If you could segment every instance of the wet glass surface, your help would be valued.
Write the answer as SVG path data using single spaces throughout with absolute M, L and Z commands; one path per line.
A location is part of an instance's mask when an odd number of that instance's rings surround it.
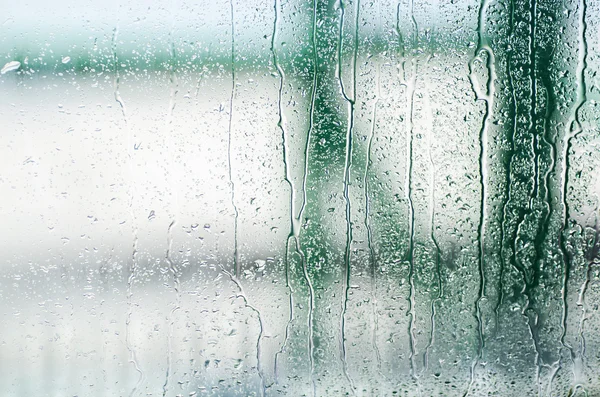
M 0 388 L 2 396 L 489 396 L 592 396 L 600 394 L 600 227 L 600 132 L 598 106 L 600 2 L 588 0 L 376 1 L 120 1 L 43 2 L 36 0 L 9 3 L 0 18 L 0 170 L 1 251 L 0 256 Z

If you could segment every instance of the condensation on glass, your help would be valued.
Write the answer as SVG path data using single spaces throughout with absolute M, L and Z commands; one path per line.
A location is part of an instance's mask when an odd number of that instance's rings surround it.
M 422 0 L 126 1 L 25 1 L 7 3 L 0 18 L 0 170 L 0 250 L 0 388 L 3 396 L 394 396 L 579 396 L 600 394 L 600 240 L 600 143 L 598 75 L 600 68 L 600 2 L 589 0 L 542 1 L 532 0 Z

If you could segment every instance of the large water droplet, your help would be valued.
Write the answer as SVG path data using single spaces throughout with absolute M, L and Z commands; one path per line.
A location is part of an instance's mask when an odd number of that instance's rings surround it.
M 0 70 L 0 74 L 4 74 L 11 71 L 17 70 L 21 65 L 21 63 L 17 61 L 12 61 L 7 63 L 6 63 L 2 69 Z

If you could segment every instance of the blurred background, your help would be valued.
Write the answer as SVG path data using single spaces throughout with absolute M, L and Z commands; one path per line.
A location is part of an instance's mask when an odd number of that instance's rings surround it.
M 25 1 L 4 3 L 0 24 L 0 217 L 0 316 L 0 388 L 2 396 L 435 396 L 592 396 L 600 394 L 600 267 L 599 216 L 600 174 L 598 99 L 600 2 L 589 0 L 540 1 L 532 0 L 218 1 Z

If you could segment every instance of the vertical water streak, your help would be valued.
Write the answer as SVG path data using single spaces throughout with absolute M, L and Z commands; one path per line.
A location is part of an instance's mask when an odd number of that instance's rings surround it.
M 530 130 L 533 136 L 534 154 L 534 189 L 531 200 L 531 204 L 537 195 L 537 190 L 539 187 L 539 143 L 536 128 L 537 96 L 537 73 L 536 50 L 537 20 L 537 0 L 530 0 L 530 10 L 531 20 L 529 38 L 529 61 L 531 66 L 530 69 L 530 83 L 531 101 L 529 130 Z
M 302 186 L 303 201 L 294 226 L 294 236 L 296 244 L 296 251 L 301 258 L 303 276 L 309 290 L 309 312 L 307 321 L 308 335 L 308 345 L 310 366 L 309 381 L 312 385 L 312 394 L 316 397 L 316 383 L 314 377 L 314 333 L 313 324 L 315 300 L 315 294 L 311 279 L 308 273 L 306 256 L 301 247 L 299 235 L 300 233 L 300 227 L 305 209 L 307 204 L 307 183 L 309 167 L 309 153 L 314 127 L 314 117 L 318 77 L 317 69 L 318 65 L 317 38 L 317 0 L 313 0 L 313 12 L 311 37 L 313 56 L 313 80 L 311 94 L 309 113 L 309 128 L 307 134 L 306 144 L 304 150 L 304 168 Z
M 574 375 L 574 382 L 576 385 L 581 384 L 581 370 L 585 364 L 586 358 L 586 343 L 584 333 L 584 325 L 587 316 L 588 306 L 585 299 L 585 295 L 591 279 L 592 265 L 593 258 L 586 258 L 585 276 L 579 291 L 578 298 L 576 304 L 581 310 L 581 316 L 580 318 L 577 332 L 579 341 L 579 357 L 574 358 L 574 365 L 573 369 Z M 591 246 L 594 247 L 596 243 L 597 236 L 595 235 Z M 585 387 L 582 387 L 585 393 Z M 597 227 L 597 219 L 596 221 L 596 229 Z
M 174 282 L 174 289 L 176 296 L 176 302 L 168 316 L 169 328 L 167 339 L 167 365 L 165 377 L 165 381 L 163 385 L 163 397 L 165 397 L 169 389 L 169 383 L 172 370 L 172 345 L 174 322 L 174 315 L 180 308 L 180 290 L 178 273 L 174 262 L 171 256 L 173 240 L 172 229 L 176 222 L 175 220 L 172 220 L 168 227 L 167 236 L 167 248 L 165 256 L 165 259 L 169 267 L 169 271 L 172 275 Z
M 586 300 L 586 293 L 592 278 L 593 265 L 596 259 L 598 247 L 597 246 L 600 235 L 598 221 L 598 215 L 596 210 L 595 218 L 594 233 L 593 241 L 591 243 L 591 254 L 586 258 L 587 260 L 586 273 L 585 278 L 580 290 L 577 305 L 582 308 L 581 318 L 579 324 L 579 332 L 581 364 L 585 366 L 586 356 L 586 342 L 584 332 L 584 324 L 587 318 L 589 307 Z
M 344 0 L 340 0 L 340 8 L 341 12 L 339 30 L 337 69 L 338 78 L 342 94 L 348 105 L 349 110 L 348 121 L 348 125 L 346 137 L 346 149 L 344 166 L 343 193 L 346 205 L 346 243 L 344 255 L 344 272 L 342 309 L 340 331 L 341 343 L 341 355 L 344 374 L 350 384 L 353 395 L 355 391 L 354 383 L 348 372 L 346 339 L 345 332 L 347 307 L 349 298 L 349 293 L 351 273 L 350 253 L 352 240 L 351 207 L 349 193 L 350 175 L 352 164 L 352 136 L 354 132 L 354 117 L 356 98 L 356 75 L 358 44 L 358 27 L 360 0 L 355 0 L 355 21 L 354 40 L 352 64 L 352 97 L 348 96 L 343 82 L 342 73 L 342 55 L 343 29 L 345 10 Z
M 166 396 L 169 386 L 170 376 L 172 372 L 172 343 L 174 327 L 174 318 L 175 314 L 180 308 L 180 303 L 181 299 L 179 273 L 175 264 L 172 258 L 173 234 L 173 228 L 176 223 L 176 215 L 178 211 L 178 195 L 177 188 L 173 186 L 173 179 L 171 174 L 173 170 L 173 153 L 171 136 L 172 132 L 171 125 L 172 127 L 173 114 L 176 104 L 176 97 L 178 90 L 178 84 L 175 72 L 175 65 L 176 59 L 173 32 L 175 25 L 174 10 L 171 11 L 172 25 L 169 33 L 170 49 L 169 82 L 170 84 L 170 97 L 165 129 L 167 134 L 166 141 L 166 148 L 169 158 L 168 165 L 170 169 L 166 174 L 169 175 L 168 182 L 169 187 L 173 196 L 173 208 L 171 208 L 171 221 L 167 230 L 167 248 L 165 256 L 166 261 L 173 279 L 173 286 L 175 294 L 175 303 L 168 317 L 169 329 L 167 339 L 167 364 L 165 380 L 163 387 L 163 397 Z
M 567 198 L 568 193 L 569 173 L 569 153 L 572 145 L 571 141 L 579 135 L 583 130 L 579 117 L 579 111 L 587 100 L 586 91 L 585 73 L 587 66 L 587 44 L 585 36 L 587 27 L 586 20 L 586 15 L 587 5 L 586 0 L 580 0 L 579 5 L 578 65 L 576 71 L 576 80 L 577 84 L 576 99 L 572 113 L 566 125 L 563 142 L 562 161 L 562 173 L 561 177 L 562 183 L 561 195 L 560 200 L 564 211 L 560 236 L 560 246 L 564 261 L 564 267 L 562 297 L 563 304 L 561 344 L 569 350 L 572 363 L 575 357 L 573 347 L 567 344 L 565 340 L 567 331 L 568 304 L 567 300 L 568 290 L 568 286 L 571 268 L 571 259 L 569 255 L 566 242 L 569 225 L 570 210 Z M 575 371 L 574 364 L 573 371 Z
M 117 21 L 117 26 L 113 29 L 112 44 L 113 67 L 115 72 L 113 84 L 114 86 L 114 97 L 120 108 L 124 119 L 125 124 L 128 125 L 127 122 L 126 109 L 125 104 L 120 94 L 119 87 L 120 89 L 120 76 L 118 60 L 117 50 L 117 41 L 119 30 L 118 23 Z
M 545 108 L 541 130 L 541 136 L 537 142 L 538 146 L 536 156 L 538 160 L 536 164 L 536 182 L 539 190 L 533 195 L 541 201 L 541 210 L 542 216 L 538 223 L 538 230 L 534 241 L 535 251 L 535 258 L 533 262 L 535 272 L 534 286 L 538 287 L 545 281 L 542 281 L 544 265 L 550 262 L 545 248 L 548 241 L 552 218 L 557 203 L 552 200 L 549 186 L 551 173 L 555 166 L 556 152 L 556 143 L 551 134 L 551 118 L 556 109 L 556 105 L 550 77 L 550 60 L 554 52 L 544 51 L 540 44 L 541 51 L 531 54 L 531 63 L 536 67 L 532 72 L 532 81 L 537 85 L 538 77 L 545 96 L 540 101 L 540 108 Z M 552 373 L 559 367 L 560 357 L 553 363 L 548 363 L 540 356 L 538 363 L 537 370 L 539 378 L 542 368 L 545 367 Z M 541 174 L 542 164 L 542 155 L 545 151 L 548 155 L 549 164 L 545 165 L 546 169 Z M 540 344 L 540 324 L 536 324 L 536 343 Z M 542 381 L 538 379 L 538 394 L 542 395 L 543 389 Z M 537 139 L 537 128 L 534 124 L 534 132 Z M 537 115 L 532 111 L 532 118 Z M 537 88 L 534 91 L 537 99 Z M 551 388 L 551 380 L 547 387 Z M 542 33 L 540 41 L 544 39 Z M 541 147 L 546 146 L 546 151 Z
M 487 208 L 486 204 L 488 199 L 487 184 L 489 180 L 487 159 L 488 155 L 488 129 L 493 110 L 495 92 L 494 83 L 496 77 L 495 72 L 495 58 L 492 50 L 485 35 L 485 22 L 488 0 L 481 0 L 479 8 L 477 29 L 478 43 L 473 56 L 469 64 L 469 77 L 476 101 L 485 101 L 485 109 L 479 133 L 479 168 L 481 193 L 477 233 L 478 249 L 478 267 L 479 279 L 478 296 L 475 303 L 474 313 L 477 322 L 478 344 L 477 355 L 473 361 L 470 371 L 470 383 L 466 394 L 468 395 L 474 383 L 476 368 L 482 358 L 485 345 L 485 339 L 481 303 L 486 296 L 485 259 L 485 240 L 487 217 Z M 485 84 L 485 93 L 480 92 L 481 82 L 479 82 L 475 74 L 474 66 L 482 52 L 486 52 L 486 67 L 488 71 L 488 80 Z
M 234 273 L 228 272 L 222 265 L 221 268 L 237 286 L 240 292 L 238 296 L 243 298 L 246 307 L 257 313 L 260 329 L 256 345 L 257 372 L 260 380 L 261 390 L 260 396 L 265 396 L 265 384 L 261 366 L 261 345 L 264 329 L 263 321 L 260 312 L 254 306 L 250 305 L 239 280 L 241 272 L 241 262 L 239 261 L 238 242 L 238 222 L 239 214 L 238 209 L 235 203 L 235 185 L 233 181 L 233 175 L 231 154 L 233 111 L 233 103 L 235 96 L 236 77 L 235 68 L 235 17 L 233 0 L 230 0 L 231 38 L 231 51 L 230 68 L 232 77 L 229 109 L 228 132 L 228 170 L 229 182 L 231 189 L 231 203 L 234 210 L 234 248 L 233 263 Z
M 443 287 L 441 271 L 441 251 L 435 232 L 436 196 L 435 198 L 436 182 L 436 170 L 435 163 L 432 152 L 433 132 L 428 138 L 428 154 L 430 165 L 430 179 L 429 184 L 431 191 L 429 205 L 430 238 L 434 245 L 435 249 L 435 263 L 438 293 L 431 303 L 431 315 L 430 319 L 431 325 L 431 329 L 428 343 L 423 356 L 424 366 L 423 372 L 427 371 L 429 359 L 429 352 L 435 341 L 435 333 L 436 325 L 435 321 L 436 313 L 436 303 L 441 302 L 443 295 Z M 428 91 L 426 91 L 426 96 L 428 97 Z
M 277 127 L 281 130 L 282 148 L 282 154 L 284 169 L 284 179 L 290 189 L 290 200 L 289 204 L 290 210 L 290 229 L 286 240 L 285 255 L 284 261 L 286 286 L 289 294 L 289 317 L 285 329 L 285 333 L 284 340 L 278 352 L 276 352 L 274 360 L 274 371 L 275 381 L 278 382 L 278 356 L 284 352 L 288 342 L 290 333 L 290 329 L 294 318 L 294 302 L 293 297 L 294 291 L 290 282 L 290 273 L 288 256 L 290 252 L 290 240 L 295 239 L 295 228 L 296 222 L 294 205 L 295 201 L 295 188 L 290 174 L 288 141 L 286 137 L 286 133 L 283 126 L 284 125 L 282 103 L 282 98 L 285 76 L 284 72 L 279 63 L 276 51 L 276 45 L 278 29 L 279 11 L 279 0 L 274 0 L 274 16 L 273 31 L 271 39 L 271 50 L 273 58 L 273 62 L 279 78 L 278 97 L 277 101 L 278 113 Z
M 416 303 L 415 299 L 416 291 L 414 280 L 414 255 L 415 223 L 414 206 L 412 198 L 413 149 L 414 121 L 414 100 L 416 88 L 417 74 L 418 70 L 417 65 L 417 60 L 414 55 L 411 59 L 411 73 L 410 80 L 405 81 L 407 91 L 408 117 L 406 118 L 407 122 L 407 138 L 406 161 L 405 186 L 405 198 L 408 204 L 409 230 L 409 243 L 407 259 L 409 266 L 409 274 L 408 276 L 410 288 L 409 295 L 409 307 L 407 315 L 409 315 L 410 319 L 408 332 L 409 336 L 410 360 L 411 375 L 418 384 L 418 378 L 416 370 L 416 338 L 415 334 L 416 312 Z M 415 51 L 418 44 L 418 27 L 414 14 L 414 7 L 413 0 L 409 0 L 410 13 L 414 31 L 413 46 Z
M 404 38 L 401 31 L 400 26 L 400 5 L 401 7 L 400 0 L 396 7 L 396 16 L 395 33 L 397 34 L 398 38 L 399 52 L 399 56 L 401 60 L 399 66 L 401 70 L 401 74 L 399 77 L 401 82 L 403 83 L 406 81 L 405 66 L 406 59 L 405 56 L 405 47 Z
M 261 356 L 261 344 L 264 331 L 264 323 L 260 311 L 254 306 L 249 303 L 247 296 L 244 291 L 241 283 L 237 277 L 232 273 L 226 270 L 224 266 L 220 264 L 221 271 L 226 274 L 235 285 L 240 292 L 234 298 L 242 298 L 245 307 L 256 313 L 259 324 L 259 333 L 256 345 L 257 372 L 260 380 L 260 396 L 265 396 L 266 392 L 266 387 L 262 371 Z
M 530 87 L 531 97 L 530 120 L 529 129 L 533 137 L 534 155 L 534 188 L 530 200 L 529 208 L 533 209 L 534 205 L 534 201 L 538 195 L 539 183 L 539 170 L 540 152 L 536 124 L 537 100 L 537 74 L 536 51 L 536 42 L 537 26 L 536 22 L 537 14 L 537 0 L 531 0 L 530 12 L 531 20 L 529 39 L 530 71 Z M 533 312 L 533 321 L 528 315 L 528 325 L 531 337 L 533 341 L 536 355 L 535 361 L 536 367 L 536 380 L 538 387 L 538 395 L 541 395 L 541 384 L 540 380 L 541 370 L 541 355 L 539 339 L 537 332 L 539 318 L 539 314 L 535 307 L 531 307 L 530 291 L 527 294 L 528 300 L 523 310 L 524 314 L 528 309 Z M 539 274 L 535 268 L 536 264 L 534 261 L 533 278 L 530 283 L 533 288 L 536 285 Z M 531 286 L 525 287 L 529 290 Z
M 232 79 L 229 106 L 228 135 L 228 143 L 227 147 L 228 159 L 228 174 L 231 193 L 231 204 L 234 210 L 234 243 L 233 266 L 236 277 L 239 278 L 241 271 L 241 264 L 239 263 L 238 242 L 238 220 L 239 214 L 238 209 L 235 203 L 235 185 L 233 181 L 233 175 L 231 154 L 232 134 L 233 108 L 233 103 L 235 95 L 235 87 L 236 83 L 235 70 L 235 30 L 234 26 L 235 22 L 234 15 L 234 9 L 233 0 L 230 0 L 231 36 L 231 54 L 230 67 Z
M 127 310 L 125 324 L 125 344 L 129 354 L 129 361 L 140 376 L 130 393 L 132 397 L 144 380 L 144 374 L 137 360 L 136 350 L 131 342 L 131 319 L 133 312 L 133 284 L 137 275 L 137 262 L 138 232 L 137 221 L 134 210 L 135 185 L 134 176 L 134 155 L 135 145 L 133 137 L 133 133 L 128 123 L 127 114 L 125 103 L 120 94 L 120 77 L 117 50 L 117 42 L 119 30 L 118 16 L 117 18 L 117 26 L 113 29 L 112 44 L 112 49 L 113 65 L 115 73 L 113 82 L 114 88 L 114 97 L 120 108 L 127 131 L 128 168 L 131 180 L 129 190 L 129 213 L 132 224 L 132 243 L 130 260 L 131 260 L 127 282 L 127 292 L 126 296 Z M 116 8 L 120 10 L 120 3 Z
M 410 316 L 409 330 L 411 371 L 412 376 L 416 379 L 415 363 L 416 347 L 415 333 L 416 311 L 414 273 L 414 205 L 412 199 L 412 193 L 411 189 L 412 183 L 413 155 L 413 124 L 414 102 L 416 79 L 416 67 L 413 59 L 413 68 L 411 79 L 407 82 L 408 112 L 407 144 L 406 163 L 407 161 L 405 180 L 405 191 L 406 197 L 409 207 L 409 247 L 408 251 L 409 277 L 410 290 L 409 295 L 409 310 L 407 314 Z
M 372 144 L 374 138 L 377 115 L 377 107 L 381 96 L 380 81 L 380 63 L 377 64 L 376 87 L 376 98 L 373 104 L 371 124 L 371 128 L 367 140 L 367 149 L 363 180 L 365 204 L 365 215 L 364 222 L 367 233 L 367 245 L 368 249 L 371 274 L 371 297 L 373 322 L 371 331 L 372 333 L 372 339 L 371 343 L 375 356 L 378 373 L 383 376 L 381 368 L 381 357 L 377 342 L 378 329 L 377 286 L 377 261 L 373 244 L 373 239 L 372 230 L 370 222 L 370 211 L 369 188 L 368 173 L 372 162 L 371 158 Z

